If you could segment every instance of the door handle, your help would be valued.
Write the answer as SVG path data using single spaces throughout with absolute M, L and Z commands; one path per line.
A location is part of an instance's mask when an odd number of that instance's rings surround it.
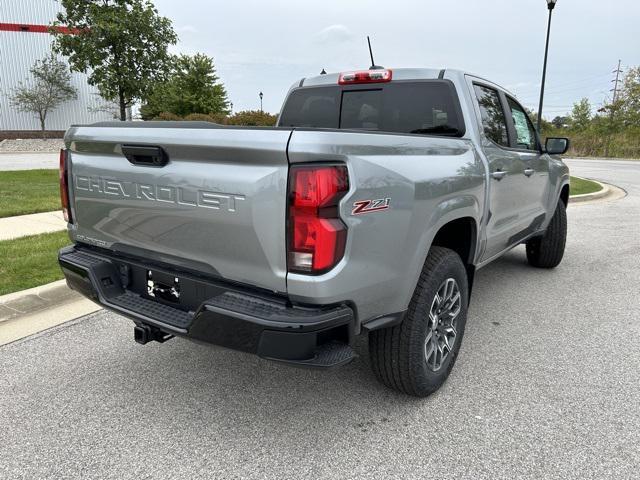
M 506 171 L 498 170 L 491 173 L 492 178 L 493 178 L 499 181 L 507 175 L 507 173 Z
M 535 170 L 531 168 L 528 168 L 524 169 L 524 175 L 528 177 L 532 176 L 535 172 Z

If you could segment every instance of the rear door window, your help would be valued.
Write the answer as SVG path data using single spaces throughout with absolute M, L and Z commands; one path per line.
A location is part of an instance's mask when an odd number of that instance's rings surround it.
M 506 119 L 497 90 L 491 88 L 483 85 L 474 84 L 474 88 L 476 96 L 480 109 L 482 123 L 484 132 L 487 137 L 499 145 L 509 147 Z
M 450 82 L 442 80 L 416 82 L 392 82 L 388 84 L 350 87 L 328 86 L 319 88 L 305 87 L 293 91 L 284 106 L 279 125 L 291 127 L 312 127 L 422 134 L 460 136 L 464 135 L 464 124 L 455 88 Z

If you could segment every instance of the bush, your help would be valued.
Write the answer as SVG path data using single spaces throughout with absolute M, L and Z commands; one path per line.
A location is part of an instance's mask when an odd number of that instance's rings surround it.
M 570 139 L 570 148 L 566 156 L 593 157 L 640 158 L 640 128 L 636 127 L 631 127 L 615 132 L 606 132 L 598 131 L 595 127 L 591 127 L 583 131 L 577 131 L 570 129 L 549 129 L 543 132 L 543 137 L 566 137 Z
M 183 119 L 179 116 L 169 112 L 161 112 L 160 114 L 155 117 L 152 118 L 152 120 L 169 121 L 178 121 Z
M 251 126 L 275 126 L 277 119 L 277 115 L 273 115 L 266 112 L 262 112 L 258 110 L 252 111 L 244 111 L 238 112 L 231 116 L 227 116 L 223 113 L 212 113 L 208 114 L 196 113 L 189 114 L 183 118 L 170 112 L 163 112 L 153 118 L 153 120 L 174 121 L 178 121 L 182 120 L 189 121 L 204 121 L 224 125 Z
M 244 111 L 238 112 L 227 118 L 227 124 L 232 125 L 257 126 L 275 126 L 278 116 L 257 110 L 252 111 Z
M 210 113 L 209 116 L 214 123 L 220 124 L 222 125 L 227 124 L 227 120 L 228 118 L 226 114 L 222 113 Z
M 193 113 L 184 117 L 184 120 L 189 121 L 201 121 L 217 123 L 211 116 L 207 114 L 197 113 Z

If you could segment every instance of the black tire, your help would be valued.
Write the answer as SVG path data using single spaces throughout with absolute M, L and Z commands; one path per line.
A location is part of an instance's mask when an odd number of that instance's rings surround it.
M 468 280 L 465 268 L 458 254 L 448 248 L 432 247 L 428 255 L 406 315 L 401 324 L 369 333 L 369 351 L 372 368 L 379 381 L 391 388 L 403 393 L 420 397 L 425 397 L 436 391 L 445 381 L 453 367 L 463 339 L 468 303 Z M 430 320 L 430 314 L 443 284 L 452 279 L 458 284 L 460 297 L 459 312 L 455 318 L 456 337 L 447 356 L 441 363 L 439 370 L 433 371 L 436 361 L 434 356 L 426 357 L 434 331 L 432 327 L 436 322 Z M 427 359 L 434 359 L 428 366 Z
M 563 257 L 566 243 L 567 228 L 566 207 L 563 201 L 559 200 L 553 217 L 543 236 L 532 239 L 526 242 L 526 252 L 528 263 L 533 266 L 539 268 L 553 268 L 559 265 Z

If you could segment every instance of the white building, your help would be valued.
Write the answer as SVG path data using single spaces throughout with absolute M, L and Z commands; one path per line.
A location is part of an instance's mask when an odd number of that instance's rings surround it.
M 11 131 L 40 130 L 40 125 L 36 116 L 29 113 L 18 112 L 11 104 L 10 99 L 13 90 L 22 82 L 27 85 L 31 79 L 30 69 L 36 61 L 45 58 L 51 51 L 52 36 L 48 32 L 47 28 L 55 19 L 56 14 L 61 10 L 61 4 L 54 0 L 0 0 L 0 131 Z M 104 110 L 109 109 L 109 104 L 97 94 L 97 90 L 88 84 L 86 74 L 72 73 L 72 83 L 77 91 L 77 99 L 62 104 L 47 116 L 46 130 L 65 130 L 72 124 L 80 124 L 113 119 L 113 114 Z

